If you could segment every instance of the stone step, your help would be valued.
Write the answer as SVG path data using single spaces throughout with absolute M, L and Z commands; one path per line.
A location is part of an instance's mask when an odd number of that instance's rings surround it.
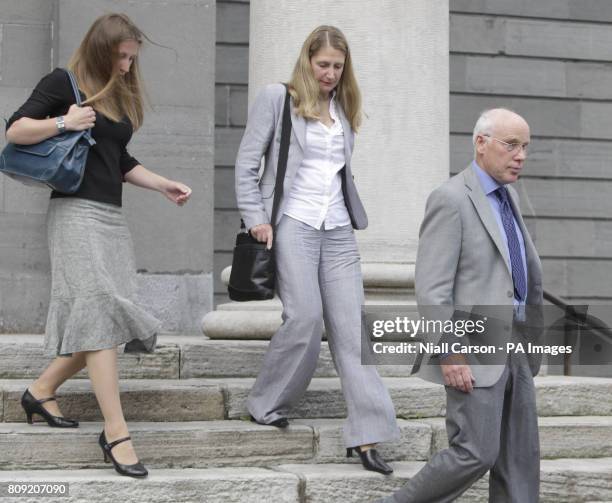
M 20 497 L 10 498 L 5 496 L 9 483 L 68 483 L 69 497 L 45 497 L 44 501 L 51 503 L 93 503 L 122 501 L 129 503 L 148 501 L 175 503 L 202 501 L 209 503 L 248 503 L 273 501 L 277 503 L 367 503 L 390 494 L 408 481 L 424 464 L 417 462 L 394 463 L 395 472 L 391 477 L 364 470 L 356 464 L 315 465 L 301 464 L 286 464 L 263 469 L 246 465 L 230 468 L 198 469 L 151 469 L 149 477 L 143 481 L 118 476 L 110 469 L 16 471 L 0 472 L 0 496 L 5 503 L 29 503 L 41 501 L 41 499 Z M 540 503 L 604 502 L 612 500 L 612 458 L 578 460 L 564 459 L 541 462 Z M 461 503 L 484 503 L 488 501 L 486 476 L 481 479 L 457 501 Z
M 535 378 L 539 416 L 601 416 L 612 415 L 612 379 L 565 376 L 547 376 Z M 442 417 L 445 413 L 446 398 L 443 386 L 428 382 L 415 377 L 405 378 L 394 378 L 388 377 L 383 380 L 389 391 L 396 410 L 397 417 L 406 418 Z M 337 417 L 345 417 L 346 411 L 338 378 L 318 378 L 312 380 L 302 400 L 291 413 L 290 417 L 326 418 Z M 226 408 L 229 419 L 236 419 L 246 415 L 245 401 L 254 379 L 223 379 L 226 386 Z
M 555 417 L 538 417 L 539 427 L 540 449 L 541 458 L 553 459 L 560 458 L 591 458 L 612 457 L 612 416 L 559 416 Z M 444 418 L 427 418 L 418 421 L 431 425 L 432 429 L 432 453 L 448 447 L 448 441 Z
M 212 340 L 202 336 L 188 336 L 167 335 L 159 337 L 158 350 L 153 354 L 143 354 L 139 355 L 119 353 L 119 371 L 121 379 L 159 379 L 237 377 L 255 377 L 259 371 L 269 341 L 261 340 Z M 42 353 L 43 335 L 18 335 L 0 335 L 0 379 L 19 379 L 36 378 L 46 367 L 52 359 Z M 315 377 L 336 377 L 336 373 L 327 342 L 323 341 Z M 385 365 L 379 367 L 379 373 L 384 376 L 409 377 L 411 369 L 411 365 Z M 87 378 L 86 370 L 74 376 L 78 378 Z
M 421 469 L 423 462 L 401 462 L 394 464 L 394 472 L 392 476 L 387 477 L 371 472 L 364 472 L 354 465 L 282 465 L 275 468 L 283 472 L 298 475 L 303 482 L 303 500 L 310 503 L 339 502 L 371 503 L 379 498 L 388 495 L 403 485 Z M 540 503 L 568 503 L 606 501 L 612 501 L 612 458 L 578 460 L 572 459 L 546 460 L 541 463 Z M 456 501 L 460 503 L 488 503 L 488 475 L 478 481 Z
M 300 480 L 295 474 L 282 472 L 275 470 L 249 467 L 202 469 L 152 469 L 146 480 L 138 480 L 117 475 L 107 464 L 107 469 L 59 470 L 0 472 L 0 500 L 4 503 L 106 503 L 114 503 L 118 501 L 129 503 L 153 502 L 158 503 L 192 503 L 196 502 L 217 503 L 245 503 L 262 502 L 297 503 L 301 501 L 299 496 Z M 48 495 L 43 498 L 7 497 L 8 485 L 16 482 L 30 483 L 43 482 L 53 488 L 53 484 L 68 484 L 69 496 L 55 498 Z
M 201 340 L 202 336 L 160 336 L 156 352 L 151 354 L 130 354 L 120 353 L 119 362 L 119 374 L 122 379 L 145 379 L 149 378 L 166 379 L 178 379 L 180 375 L 180 352 L 181 344 L 187 344 L 191 341 Z M 25 379 L 38 377 L 54 358 L 43 354 L 43 335 L 17 334 L 1 334 L 0 339 L 0 379 Z M 76 378 L 86 378 L 87 374 L 85 370 L 77 374 Z
M 269 342 L 262 340 L 214 340 L 198 335 L 164 335 L 159 337 L 158 350 L 153 354 L 131 354 L 119 353 L 119 374 L 122 379 L 177 379 L 239 377 L 254 377 L 258 374 Z M 43 336 L 22 334 L 10 335 L 0 334 L 0 379 L 33 379 L 39 376 L 53 358 L 44 355 L 42 351 Z M 315 373 L 315 377 L 337 377 L 327 341 L 323 341 L 317 367 Z M 384 377 L 409 377 L 411 372 L 410 357 L 405 365 L 381 365 L 377 367 L 380 375 Z M 88 378 L 85 370 L 78 373 L 74 378 Z M 592 369 L 596 366 L 585 366 Z
M 185 421 L 245 418 L 248 414 L 245 405 L 247 396 L 254 382 L 254 378 L 223 378 L 219 379 L 186 379 L 168 380 L 138 379 L 121 381 L 123 411 L 129 421 Z M 612 379 L 579 377 L 548 376 L 535 378 L 539 416 L 601 416 L 612 415 Z M 382 379 L 390 392 L 398 418 L 413 418 L 442 417 L 445 413 L 445 392 L 442 386 L 414 378 L 387 377 Z M 314 378 L 300 403 L 290 413 L 290 418 L 342 418 L 347 415 L 339 378 Z M 70 380 L 62 386 L 57 395 L 64 414 L 84 421 L 101 419 L 89 380 Z M 19 402 L 21 395 L 31 381 L 25 380 L 0 380 L 0 421 L 26 421 Z
M 246 340 L 214 340 L 202 338 L 198 341 L 181 343 L 181 378 L 230 377 L 256 377 L 259 372 L 269 341 Z M 328 342 L 322 341 L 315 377 L 337 377 L 337 375 L 329 349 Z M 410 377 L 411 365 L 382 365 L 378 367 L 379 375 L 386 377 Z
M 224 390 L 224 384 L 218 380 L 188 379 L 184 380 L 140 379 L 120 381 L 121 398 L 124 415 L 128 421 L 197 421 L 220 420 L 226 418 Z M 67 381 L 60 389 L 57 394 L 59 404 L 64 415 L 83 421 L 96 421 L 102 418 L 89 380 L 76 380 Z M 2 398 L 0 408 L 0 420 L 7 422 L 24 422 L 26 418 L 20 403 L 21 396 L 31 381 L 23 380 L 0 380 L 0 394 Z
M 258 425 L 249 421 L 168 422 L 164 423 L 143 422 L 130 424 L 130 433 L 140 457 L 147 465 L 164 468 L 178 467 L 191 468 L 234 466 L 238 465 L 267 466 L 272 464 L 304 462 L 313 463 L 328 463 L 359 462 L 358 457 L 346 458 L 346 451 L 342 438 L 343 420 L 298 420 L 285 429 Z M 76 429 L 55 429 L 42 424 L 0 423 L 0 470 L 55 468 L 104 467 L 97 441 L 103 422 L 84 422 Z M 401 438 L 399 442 L 381 444 L 381 454 L 390 461 L 403 460 L 426 460 L 430 457 L 433 431 L 431 425 L 415 421 L 400 420 Z
M 267 465 L 288 462 L 313 461 L 313 428 L 301 425 L 292 425 L 286 432 L 273 427 L 265 427 L 245 421 L 217 421 L 177 423 L 130 423 L 130 432 L 140 459 L 148 466 L 162 468 L 177 468 Z M 104 463 L 101 450 L 96 441 L 103 426 L 102 422 L 83 423 L 76 429 L 57 429 L 42 425 L 31 425 L 15 423 L 0 423 L 0 470 L 31 469 L 47 468 L 56 469 L 103 467 Z
M 577 416 L 565 417 L 539 417 L 540 450 L 542 459 L 569 458 L 591 458 L 612 457 L 612 417 L 604 416 Z M 402 439 L 396 444 L 381 444 L 380 449 L 386 459 L 392 461 L 413 460 L 420 461 L 429 459 L 436 452 L 449 446 L 443 417 L 416 420 L 398 420 Z M 342 421 L 329 419 L 294 420 L 294 423 L 308 425 L 314 429 L 318 444 L 316 459 L 318 463 L 343 463 L 344 445 L 342 438 Z
M 192 468 L 234 466 L 247 463 L 253 466 L 266 466 L 283 463 L 347 463 L 343 435 L 343 420 L 296 420 L 286 429 L 258 425 L 247 421 L 135 422 L 130 424 L 130 431 L 140 457 L 148 465 L 161 468 L 176 467 Z M 96 467 L 103 466 L 100 450 L 96 442 L 102 427 L 102 422 L 83 422 L 78 429 L 54 429 L 44 424 L 0 423 L 0 470 L 29 469 Z M 571 457 L 576 458 L 591 458 L 612 456 L 612 418 L 588 417 L 577 418 L 540 418 L 541 453 L 543 458 Z M 446 447 L 446 437 L 443 420 L 397 420 L 402 435 L 399 441 L 380 444 L 380 452 L 387 461 L 426 461 L 439 449 Z M 358 457 L 347 460 L 358 464 Z

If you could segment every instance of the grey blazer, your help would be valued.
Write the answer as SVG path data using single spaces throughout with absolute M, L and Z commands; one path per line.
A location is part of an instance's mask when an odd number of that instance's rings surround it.
M 454 306 L 509 306 L 503 311 L 510 314 L 510 319 L 498 329 L 508 331 L 508 325 L 512 323 L 513 285 L 510 261 L 502 235 L 489 202 L 472 167 L 468 168 L 450 179 L 431 193 L 427 201 L 424 219 L 421 225 L 415 272 L 415 284 L 417 303 L 421 306 L 448 306 L 453 310 Z M 518 195 L 513 187 L 508 186 L 512 206 L 525 241 L 527 267 L 528 289 L 526 302 L 531 316 L 539 312 L 543 301 L 541 261 L 519 211 Z M 501 375 L 504 365 L 476 365 L 471 368 L 476 381 L 474 386 L 485 387 L 493 385 Z M 436 357 L 430 358 L 426 356 L 420 364 L 419 376 L 434 382 L 444 383 Z M 528 358 L 532 373 L 536 375 L 542 358 Z M 533 319 L 528 321 L 533 325 L 538 325 Z
M 260 92 L 250 110 L 246 127 L 238 152 L 235 168 L 235 187 L 238 207 L 247 229 L 263 223 L 270 223 L 272 210 L 276 172 L 280 145 L 282 114 L 285 96 L 285 86 L 281 84 L 272 84 L 267 86 Z M 344 199 L 354 229 L 363 229 L 367 227 L 368 220 L 353 180 L 350 161 L 354 142 L 354 134 L 343 111 L 338 106 L 338 111 L 344 132 L 345 154 L 345 166 L 341 172 Z M 280 202 L 275 225 L 280 221 L 285 209 L 287 198 L 290 194 L 294 177 L 303 159 L 306 136 L 306 120 L 294 113 L 291 99 L 291 113 L 292 129 L 287 166 L 283 189 L 283 196 Z M 259 175 L 262 157 L 265 157 L 263 175 Z

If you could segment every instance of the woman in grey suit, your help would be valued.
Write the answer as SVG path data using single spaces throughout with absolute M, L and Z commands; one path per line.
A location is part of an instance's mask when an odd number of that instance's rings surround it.
M 361 307 L 364 295 L 359 255 L 353 230 L 367 227 L 367 217 L 354 184 L 350 164 L 355 132 L 361 121 L 361 97 L 353 71 L 348 44 L 340 29 L 321 25 L 306 38 L 287 87 L 290 97 L 292 131 L 283 190 L 274 222 L 270 222 L 286 89 L 282 84 L 268 85 L 257 97 L 252 107 L 236 161 L 236 189 L 238 206 L 247 229 L 259 241 L 274 249 L 277 272 L 277 291 L 283 305 L 282 325 L 272 339 L 261 370 L 248 398 L 247 406 L 253 420 L 261 424 L 287 427 L 289 410 L 301 399 L 315 371 L 324 323 L 335 366 L 341 380 L 348 412 L 343 434 L 348 456 L 357 451 L 365 468 L 387 474 L 393 472 L 375 449 L 377 443 L 399 439 L 394 408 L 389 395 L 374 366 L 361 366 Z M 259 173 L 261 158 L 265 156 L 265 168 L 260 179 Z

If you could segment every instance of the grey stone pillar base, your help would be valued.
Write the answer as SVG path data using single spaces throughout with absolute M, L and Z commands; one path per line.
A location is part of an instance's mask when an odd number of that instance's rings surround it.
M 163 322 L 162 328 L 163 332 L 171 332 L 183 334 L 190 334 L 201 333 L 200 321 L 205 313 L 209 312 L 212 308 L 212 274 L 185 274 L 181 275 L 165 274 L 148 274 L 138 273 L 138 297 L 141 303 L 155 316 Z
M 206 314 L 202 322 L 202 330 L 206 336 L 212 339 L 269 339 L 276 331 L 281 323 L 281 314 L 282 308 L 279 298 L 268 301 L 230 302 L 217 306 L 217 310 Z M 414 265 L 410 264 L 375 263 L 363 263 L 362 268 L 366 301 L 366 305 L 403 304 L 411 304 L 415 303 L 414 294 Z M 221 279 L 226 286 L 229 281 L 231 267 L 227 267 L 221 274 Z

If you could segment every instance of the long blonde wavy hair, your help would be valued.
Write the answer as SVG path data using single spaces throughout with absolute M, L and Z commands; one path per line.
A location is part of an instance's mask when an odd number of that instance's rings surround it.
M 322 48 L 331 47 L 342 52 L 345 56 L 344 68 L 339 82 L 336 88 L 336 100 L 341 106 L 353 130 L 357 131 L 361 123 L 362 118 L 361 105 L 361 94 L 354 74 L 351 56 L 347 40 L 341 31 L 333 26 L 323 25 L 318 27 L 306 38 L 295 65 L 289 85 L 290 93 L 293 98 L 296 114 L 308 119 L 319 119 L 318 104 L 320 90 L 319 85 L 314 76 L 311 64 L 311 58 Z
M 84 102 L 115 122 L 119 122 L 126 115 L 136 131 L 143 123 L 143 99 L 141 79 L 137 55 L 133 61 L 129 72 L 123 76 L 120 75 L 117 64 L 119 57 L 119 44 L 132 39 L 140 44 L 146 36 L 125 14 L 111 13 L 97 18 L 92 25 L 79 46 L 69 61 L 68 67 L 75 75 L 80 88 L 88 99 Z

